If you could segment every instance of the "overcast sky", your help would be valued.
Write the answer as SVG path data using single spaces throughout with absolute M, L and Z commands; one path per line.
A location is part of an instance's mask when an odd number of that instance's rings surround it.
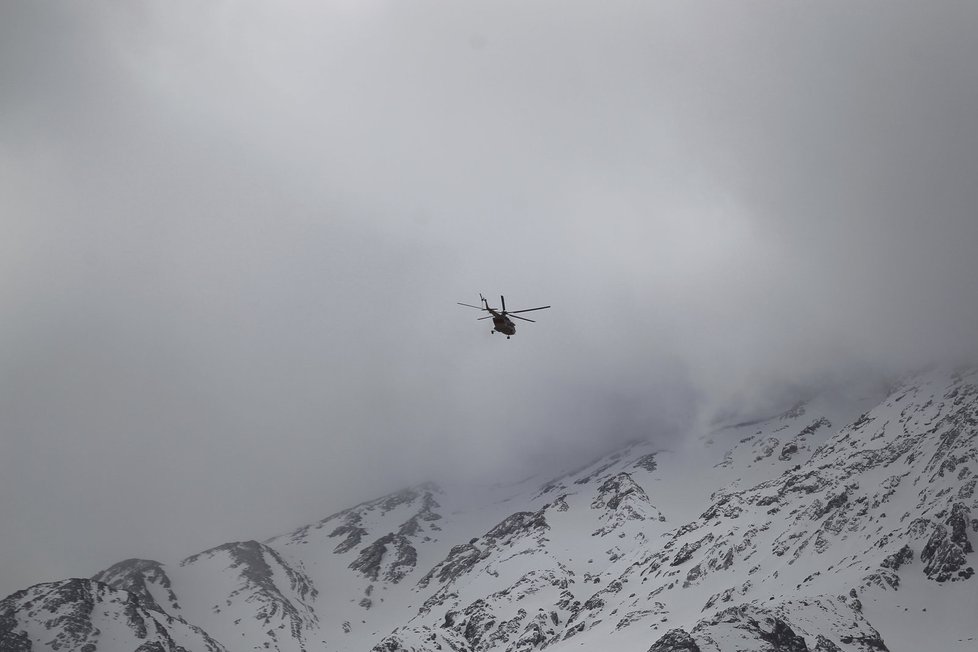
M 169 562 L 229 540 L 267 537 L 424 477 L 441 467 L 510 473 L 553 466 L 635 435 L 673 441 L 714 410 L 763 405 L 770 397 L 863 373 L 890 373 L 929 359 L 972 355 L 978 342 L 978 5 L 972 2 L 368 2 L 11 2 L 0 9 L 0 596 L 39 581 L 90 574 L 132 555 Z M 513 309 L 551 304 L 507 342 L 455 301 L 478 303 L 478 292 Z

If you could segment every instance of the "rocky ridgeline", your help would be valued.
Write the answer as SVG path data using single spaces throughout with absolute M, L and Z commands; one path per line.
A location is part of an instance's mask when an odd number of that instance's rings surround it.
M 840 652 L 843 648 L 860 652 L 877 652 L 887 649 L 878 632 L 855 610 L 846 604 L 845 597 L 836 599 L 822 598 L 785 601 L 773 607 L 744 604 L 727 608 L 699 621 L 689 632 L 681 628 L 671 630 L 650 647 L 650 652 L 706 652 L 716 650 L 750 650 L 780 652 Z
M 434 484 L 425 484 L 361 504 L 274 539 L 231 543 L 191 556 L 174 568 L 148 560 L 128 559 L 88 579 L 37 585 L 0 602 L 0 649 L 185 651 L 270 650 L 529 652 L 533 650 L 614 649 L 637 652 L 724 652 L 728 650 L 876 652 L 888 649 L 887 632 L 863 606 L 885 614 L 910 591 L 943 591 L 973 585 L 978 524 L 978 387 L 975 374 L 931 373 L 916 377 L 860 414 L 821 413 L 817 403 L 802 403 L 775 417 L 737 424 L 705 435 L 699 445 L 674 453 L 638 442 L 546 483 L 514 490 L 477 507 L 442 507 L 452 497 Z M 975 622 L 961 622 L 959 633 L 942 638 L 967 650 L 978 638 Z
M 40 584 L 13 594 L 0 602 L 0 649 L 4 652 L 27 652 L 44 649 L 85 652 L 97 652 L 101 650 L 137 650 L 144 652 L 191 650 L 206 652 L 227 652 L 226 648 L 212 638 L 200 628 L 156 608 L 151 608 L 137 595 L 94 580 L 76 578 L 59 582 Z
M 96 581 L 133 594 L 147 608 L 162 612 L 177 613 L 181 609 L 176 596 L 172 589 L 172 584 L 162 564 L 156 561 L 140 559 L 128 559 L 96 574 L 92 579 Z M 160 602 L 156 602 L 159 595 Z
M 227 543 L 181 561 L 181 566 L 193 569 L 203 565 L 218 566 L 236 574 L 236 586 L 227 596 L 224 607 L 228 607 L 240 596 L 251 606 L 249 616 L 265 628 L 270 641 L 277 645 L 283 636 L 288 636 L 287 641 L 305 642 L 305 631 L 316 627 L 318 618 L 312 604 L 318 593 L 311 580 L 300 567 L 296 567 L 270 546 L 254 541 Z M 214 604 L 212 609 L 216 614 L 222 611 L 221 604 Z

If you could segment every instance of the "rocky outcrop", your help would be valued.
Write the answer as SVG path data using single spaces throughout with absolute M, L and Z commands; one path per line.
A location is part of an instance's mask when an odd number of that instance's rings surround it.
M 702 652 L 691 635 L 681 628 L 677 628 L 669 631 L 664 635 L 650 647 L 648 652 Z
M 349 568 L 359 572 L 365 577 L 373 581 L 380 579 L 396 584 L 415 568 L 417 563 L 417 551 L 406 536 L 400 534 L 388 533 L 362 549 L 357 559 L 350 563 Z
M 228 543 L 186 559 L 179 568 L 139 559 L 125 560 L 89 579 L 42 585 L 4 600 L 0 612 L 0 650 L 18 652 L 40 649 L 81 650 L 119 649 L 160 652 L 221 650 L 218 643 L 283 652 L 319 649 L 430 652 L 563 652 L 603 645 L 628 652 L 762 651 L 795 652 L 882 652 L 893 637 L 881 635 L 867 619 L 883 611 L 882 626 L 898 628 L 922 583 L 931 591 L 966 591 L 974 580 L 978 474 L 978 392 L 973 375 L 950 378 L 934 375 L 915 379 L 878 404 L 825 410 L 834 419 L 851 423 L 835 430 L 816 400 L 779 415 L 714 431 L 670 453 L 651 443 L 633 444 L 540 486 L 539 478 L 491 488 L 475 507 L 429 484 L 371 500 L 274 539 Z M 950 649 L 968 637 L 935 632 L 934 649 Z M 125 631 L 124 647 L 114 648 L 100 638 L 107 631 Z M 187 623 L 206 624 L 210 639 Z
M 721 650 L 750 650 L 758 652 L 809 652 L 814 649 L 829 650 L 849 650 L 853 652 L 884 652 L 888 650 L 877 632 L 862 616 L 843 601 L 825 597 L 819 597 L 806 600 L 785 601 L 774 606 L 761 606 L 749 603 L 727 608 L 698 622 L 691 632 L 693 638 L 710 642 Z
M 513 545 L 515 541 L 526 537 L 539 536 L 549 528 L 544 514 L 546 507 L 536 512 L 517 512 L 507 517 L 479 538 L 452 548 L 447 557 L 433 568 L 420 580 L 419 585 L 424 588 L 434 579 L 441 583 L 453 582 L 499 549 Z
M 225 648 L 202 630 L 177 617 L 171 616 L 155 608 L 150 608 L 136 595 L 94 580 L 73 579 L 60 582 L 40 584 L 12 595 L 0 602 L 0 648 L 5 652 L 25 652 L 35 649 L 68 650 L 82 652 L 92 652 L 103 649 L 158 650 L 162 652 L 178 652 L 189 650 L 196 652 L 227 652 Z M 107 626 L 112 628 L 112 639 L 107 639 L 104 630 Z
M 652 504 L 643 488 L 637 484 L 629 473 L 621 472 L 606 479 L 599 487 L 591 503 L 591 509 L 603 510 L 600 518 L 603 522 L 603 526 L 594 532 L 593 536 L 604 536 L 616 531 L 630 521 L 643 521 L 649 519 L 665 522 L 665 519 Z
M 334 549 L 334 553 L 338 554 L 342 554 L 351 550 L 360 545 L 364 536 L 368 534 L 367 530 L 360 526 L 362 519 L 362 515 L 357 512 L 351 512 L 345 516 L 343 524 L 333 529 L 328 535 L 330 538 L 339 537 L 345 537 Z
M 924 572 L 929 578 L 938 582 L 967 580 L 975 574 L 974 568 L 969 564 L 967 555 L 973 551 L 973 547 L 968 537 L 968 531 L 970 527 L 970 510 L 962 503 L 954 503 L 945 523 L 936 525 L 920 556 L 925 565 Z
M 148 608 L 175 614 L 181 609 L 176 595 L 172 589 L 172 583 L 160 563 L 152 560 L 130 559 L 118 563 L 92 577 L 93 580 L 107 584 L 114 588 L 126 591 L 137 597 Z M 163 604 L 161 605 L 154 596 L 154 592 L 159 595 Z
M 881 563 L 882 567 L 897 571 L 902 566 L 913 561 L 914 553 L 909 545 L 904 545 L 900 550 L 886 557 Z

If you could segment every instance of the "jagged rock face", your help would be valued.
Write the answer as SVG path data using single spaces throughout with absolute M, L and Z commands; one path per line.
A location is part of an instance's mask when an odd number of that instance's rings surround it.
M 440 506 L 435 496 L 440 490 L 436 485 L 428 483 L 367 502 L 330 516 L 314 525 L 301 528 L 286 537 L 278 537 L 269 542 L 293 546 L 306 545 L 316 540 L 316 532 L 338 522 L 328 533 L 328 539 L 340 538 L 340 542 L 333 547 L 334 554 L 341 555 L 352 552 L 357 555 L 347 566 L 372 582 L 382 581 L 397 584 L 416 570 L 418 556 L 416 544 L 433 541 L 441 528 L 437 523 L 443 518 L 437 511 Z M 407 516 L 393 529 L 381 533 L 369 525 L 378 519 L 404 513 L 407 509 Z M 364 604 L 373 602 L 367 599 Z
M 325 528 L 330 530 L 327 536 L 331 538 L 344 537 L 333 552 L 340 554 L 353 550 L 371 533 L 378 534 L 372 528 L 368 528 L 369 522 L 391 514 L 402 514 L 406 509 L 409 514 L 398 529 L 400 534 L 407 536 L 423 535 L 424 531 L 436 532 L 440 529 L 436 523 L 443 517 L 436 511 L 440 506 L 435 496 L 441 491 L 434 483 L 426 483 L 375 500 L 369 501 L 326 517 L 317 523 L 302 527 L 289 534 L 270 540 L 283 545 L 302 545 L 317 541 L 317 533 Z
M 226 652 L 225 648 L 201 630 L 180 619 L 149 607 L 135 594 L 124 590 L 118 590 L 98 581 L 82 579 L 72 579 L 61 582 L 41 584 L 16 593 L 0 602 L 0 648 L 5 652 L 22 652 L 44 649 L 84 652 L 95 652 L 99 650 L 132 650 L 170 652 L 197 650 L 204 652 Z
M 649 652 L 702 652 L 691 635 L 681 628 L 677 628 L 669 631 L 654 644 L 649 650 Z
M 902 566 L 913 561 L 914 556 L 914 552 L 908 545 L 904 545 L 900 550 L 884 558 L 880 565 L 884 568 L 890 569 L 897 571 Z
M 978 637 L 974 542 L 978 532 L 978 374 L 930 373 L 910 379 L 892 394 L 840 403 L 815 398 L 774 416 L 719 428 L 673 452 L 638 442 L 555 479 L 486 490 L 473 505 L 432 484 L 422 485 L 369 501 L 277 538 L 224 544 L 171 566 L 137 558 L 121 562 L 90 579 L 36 586 L 0 602 L 0 651 L 48 649 L 53 641 L 62 650 L 270 650 L 514 652 L 613 649 L 628 652 L 723 652 L 735 650 L 865 652 L 904 647 L 920 629 L 907 614 L 933 613 L 942 623 L 919 637 L 913 649 L 972 649 Z M 121 648 L 105 647 L 109 635 L 128 642 Z
M 688 638 L 702 650 L 750 650 L 760 652 L 808 652 L 813 649 L 832 650 L 856 650 L 860 652 L 884 652 L 888 649 L 878 634 L 857 611 L 843 601 L 823 598 L 809 600 L 784 602 L 772 607 L 744 604 L 727 608 L 710 617 L 700 620 L 692 629 Z M 814 624 L 818 629 L 812 630 Z
M 852 568 L 884 551 L 881 566 L 892 569 L 912 559 L 913 551 L 910 542 L 929 536 L 922 545 L 921 559 L 926 562 L 924 574 L 938 581 L 967 579 L 973 572 L 966 558 L 972 548 L 968 535 L 971 508 L 962 502 L 952 502 L 956 495 L 949 486 L 935 492 L 935 485 L 952 477 L 946 472 L 975 459 L 975 429 L 963 433 L 959 423 L 974 420 L 975 404 L 956 402 L 957 410 L 938 404 L 928 394 L 927 401 L 901 409 L 879 410 L 902 418 L 902 422 L 885 421 L 874 433 L 872 424 L 883 417 L 866 414 L 815 451 L 812 460 L 773 479 L 741 491 L 720 493 L 700 519 L 684 526 L 664 548 L 679 547 L 669 566 L 683 566 L 692 561 L 697 580 L 710 571 L 727 569 L 738 560 L 747 560 L 769 545 L 774 554 L 793 565 L 806 554 L 825 555 L 825 566 L 834 566 L 830 560 Z M 914 497 L 923 516 L 911 521 L 909 513 L 886 513 L 885 507 L 899 490 L 908 493 L 917 487 Z M 863 556 L 840 558 L 831 554 L 833 545 L 850 539 L 862 539 Z M 933 414 L 928 432 L 916 433 L 907 427 L 918 419 L 923 408 Z M 860 483 L 860 476 L 889 473 L 891 469 L 903 472 L 887 476 L 881 485 Z M 919 478 L 926 478 L 929 470 L 933 472 L 929 482 L 921 484 Z M 902 481 L 907 475 L 918 478 L 915 482 Z M 701 534 L 708 524 L 709 533 Z
M 415 548 L 409 543 L 408 538 L 400 534 L 388 533 L 362 549 L 358 558 L 348 566 L 352 569 L 358 571 L 368 578 L 374 581 L 379 580 L 382 570 L 382 565 L 387 561 L 386 569 L 383 569 L 383 579 L 392 583 L 396 583 L 403 579 L 407 573 L 415 568 L 417 560 L 417 553 Z
M 363 537 L 367 534 L 367 530 L 359 526 L 362 516 L 356 512 L 352 512 L 346 516 L 344 524 L 338 526 L 330 532 L 329 537 L 345 537 L 334 549 L 334 553 L 343 553 L 355 548 L 362 542 Z
M 591 504 L 592 509 L 604 510 L 602 516 L 604 525 L 593 533 L 594 535 L 601 536 L 611 533 L 628 521 L 652 519 L 663 521 L 667 520 L 652 504 L 643 488 L 637 484 L 629 473 L 623 472 L 606 479 L 599 487 L 597 494 Z
M 96 574 L 92 579 L 133 594 L 148 608 L 176 614 L 181 608 L 173 591 L 171 582 L 162 565 L 157 561 L 138 559 L 128 559 Z
M 936 525 L 920 556 L 926 564 L 924 571 L 928 577 L 939 582 L 965 580 L 974 575 L 974 569 L 968 562 L 968 554 L 974 551 L 968 536 L 970 522 L 970 509 L 961 503 L 955 503 L 945 523 Z

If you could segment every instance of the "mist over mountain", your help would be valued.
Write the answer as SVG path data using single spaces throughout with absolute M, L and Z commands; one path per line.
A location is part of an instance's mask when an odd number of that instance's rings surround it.
M 547 480 L 638 439 L 656 450 L 682 451 L 722 425 L 767 419 L 816 396 L 844 405 L 853 386 L 872 396 L 932 365 L 968 365 L 978 360 L 978 184 L 976 8 L 969 3 L 781 4 L 518 2 L 469 5 L 243 1 L 208 5 L 15 2 L 0 8 L 0 596 L 51 581 L 66 605 L 90 604 L 152 620 L 143 592 L 114 582 L 62 584 L 65 578 L 90 578 L 124 559 L 176 561 L 231 542 L 259 541 L 359 503 L 437 478 L 468 496 L 497 481 Z M 480 292 L 514 306 L 553 305 L 505 341 L 454 302 L 475 302 Z M 174 643 L 187 647 L 229 643 L 188 615 L 185 625 L 160 622 Z M 324 604 L 275 582 L 303 629 Z M 288 576 L 264 548 L 230 546 L 195 562 L 258 558 Z M 522 493 L 516 500 L 534 514 L 544 503 Z M 168 618 L 183 618 L 152 593 Z
M 978 371 L 940 369 L 912 376 L 888 388 L 837 387 L 767 418 L 718 426 L 667 450 L 652 442 L 635 442 L 559 475 L 484 486 L 425 483 L 355 505 L 275 537 L 228 542 L 172 563 L 130 557 L 92 576 L 35 585 L 0 600 L 0 648 L 25 652 L 49 645 L 66 650 L 360 650 L 378 652 L 603 649 L 667 652 L 706 650 L 879 651 L 909 649 L 973 650 L 977 640 L 974 542 L 977 537 Z

